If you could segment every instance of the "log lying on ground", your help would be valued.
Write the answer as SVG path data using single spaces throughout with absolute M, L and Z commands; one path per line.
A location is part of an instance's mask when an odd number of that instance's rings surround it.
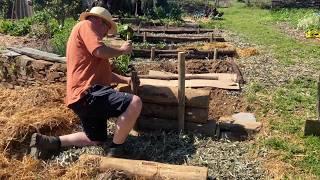
M 176 119 L 175 121 L 166 119 L 156 118 L 141 116 L 140 116 L 138 121 L 138 125 L 141 130 L 174 130 L 178 129 L 178 122 Z M 204 123 L 185 122 L 185 130 L 192 132 L 200 133 L 204 135 L 211 136 L 216 136 L 217 125 L 215 121 L 210 120 L 203 124 Z
M 214 56 L 214 50 L 208 51 L 192 49 L 184 51 L 188 54 L 186 54 L 186 58 L 190 59 L 191 58 L 196 58 L 200 59 L 213 58 Z M 178 51 L 179 52 L 181 52 L 181 50 L 155 50 L 155 56 L 158 57 L 177 58 Z M 234 48 L 220 48 L 222 49 L 217 49 L 217 56 L 220 57 L 227 56 L 231 57 L 235 56 L 236 52 L 236 49 Z M 133 52 L 133 56 L 136 57 L 150 58 L 151 52 L 151 50 L 149 49 L 134 49 Z
M 193 28 L 179 27 L 171 27 L 167 28 L 164 26 L 155 26 L 157 27 L 141 28 L 139 30 L 140 32 L 157 33 L 175 34 L 188 34 L 203 33 L 214 32 L 214 30 L 212 29 Z M 136 32 L 138 32 L 138 28 L 137 27 L 133 27 L 133 30 Z
M 236 90 L 240 90 L 240 86 L 239 83 L 235 83 L 234 81 L 220 80 L 209 80 L 197 79 L 194 79 L 190 80 L 186 80 L 185 83 L 185 87 L 190 88 L 196 88 L 209 87 L 213 87 L 223 89 Z M 148 79 L 140 79 L 141 83 L 141 85 L 162 86 L 165 86 L 176 87 L 178 83 L 178 80 L 168 80 Z
M 166 42 L 171 43 L 171 42 L 175 43 L 188 42 L 197 42 L 199 41 L 210 42 L 211 37 L 207 36 L 199 36 L 183 37 L 179 36 L 167 35 L 162 35 L 148 34 L 146 38 L 147 42 L 154 42 L 152 43 L 161 42 Z M 143 40 L 143 35 L 141 34 L 135 34 L 134 36 L 134 40 L 142 42 Z M 222 37 L 215 37 L 214 36 L 213 41 L 221 42 L 225 42 L 225 39 Z
M 66 61 L 64 57 L 60 57 L 59 55 L 42 51 L 36 49 L 28 48 L 22 48 L 8 47 L 8 49 L 18 53 L 21 54 L 26 55 L 35 59 L 40 60 L 45 60 L 53 62 L 66 63 Z
M 139 75 L 139 78 L 142 79 L 153 79 L 170 80 L 176 80 L 178 79 L 178 75 Z M 214 80 L 218 80 L 218 77 L 216 76 L 209 76 L 197 74 L 193 74 L 195 75 L 186 75 L 185 78 L 186 80 L 197 79 L 203 79 Z
M 225 73 L 205 73 L 201 74 L 186 74 L 186 76 L 193 75 L 200 75 L 214 77 L 218 77 L 218 80 L 227 81 L 231 81 L 236 82 L 237 78 L 237 74 Z M 150 75 L 157 76 L 175 75 L 174 73 L 166 72 L 161 71 L 149 70 L 148 74 Z
M 83 155 L 80 157 L 80 161 L 84 161 L 86 162 L 91 160 L 92 161 L 98 162 L 98 166 L 101 171 L 107 171 L 113 169 L 127 172 L 131 174 L 148 178 L 157 179 L 157 178 L 170 179 L 196 180 L 206 180 L 208 177 L 208 168 L 204 167 L 189 166 L 181 165 L 173 165 L 148 161 L 138 160 L 134 160 L 115 158 L 105 157 L 94 155 Z
M 170 119 L 175 122 L 178 118 L 178 106 L 167 105 L 163 105 L 148 103 L 143 103 L 143 107 L 141 112 L 141 116 L 142 115 L 149 117 L 153 117 L 166 119 Z M 206 123 L 208 119 L 208 108 L 194 108 L 186 107 L 185 110 L 185 121 L 199 123 Z
M 149 85 L 141 85 L 138 90 L 138 94 L 144 103 L 149 103 L 167 105 L 178 105 L 178 88 L 176 87 L 157 86 L 156 84 L 155 86 Z M 186 107 L 203 108 L 208 108 L 210 95 L 210 90 L 198 89 L 192 89 L 188 88 L 185 90 L 186 102 Z M 119 91 L 126 92 L 130 92 L 130 88 L 127 86 L 121 86 L 123 87 L 119 87 Z

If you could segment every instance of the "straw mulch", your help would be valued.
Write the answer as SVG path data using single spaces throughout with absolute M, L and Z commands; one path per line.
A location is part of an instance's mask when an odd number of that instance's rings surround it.
M 21 151 L 20 147 L 16 147 L 14 145 L 26 143 L 30 137 L 32 133 L 37 132 L 48 134 L 52 134 L 71 131 L 75 123 L 76 119 L 75 115 L 64 105 L 65 89 L 65 85 L 47 85 L 45 86 L 28 88 L 24 88 L 17 90 L 13 90 L 2 88 L 0 90 L 0 148 L 3 152 L 16 153 L 15 151 Z

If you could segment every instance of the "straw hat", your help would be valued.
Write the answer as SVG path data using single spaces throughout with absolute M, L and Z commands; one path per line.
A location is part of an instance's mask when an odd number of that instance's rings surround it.
M 80 21 L 87 19 L 87 17 L 91 16 L 95 16 L 101 18 L 107 23 L 110 25 L 111 29 L 109 29 L 108 34 L 109 35 L 115 35 L 117 32 L 117 26 L 115 22 L 113 21 L 112 20 L 112 16 L 107 9 L 106 9 L 102 7 L 94 7 L 89 11 L 91 12 L 83 12 L 80 16 Z

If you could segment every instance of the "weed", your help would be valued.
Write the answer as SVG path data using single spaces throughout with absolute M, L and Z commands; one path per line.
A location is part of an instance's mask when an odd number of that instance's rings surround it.
M 124 74 L 128 72 L 129 70 L 129 65 L 131 61 L 131 57 L 128 55 L 121 55 L 121 56 L 114 58 L 114 62 L 116 70 L 122 74 Z

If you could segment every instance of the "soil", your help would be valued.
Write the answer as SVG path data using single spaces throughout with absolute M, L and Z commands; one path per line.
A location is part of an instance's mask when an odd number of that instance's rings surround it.
M 38 39 L 25 36 L 23 37 L 18 37 L 7 35 L 0 34 L 0 39 L 1 45 L 0 43 L 0 48 L 6 48 L 4 47 L 14 46 L 21 47 L 21 46 L 33 48 L 39 49 L 43 49 L 43 41 Z

